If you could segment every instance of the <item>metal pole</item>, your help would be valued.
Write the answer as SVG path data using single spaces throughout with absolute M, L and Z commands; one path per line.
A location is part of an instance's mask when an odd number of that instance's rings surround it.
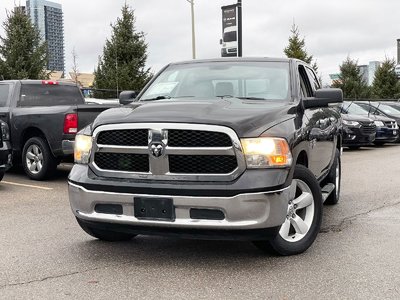
M 195 36 L 195 28 L 194 11 L 194 0 L 185 0 L 191 4 L 191 12 L 192 30 L 192 58 L 195 59 L 196 57 L 196 53 Z
M 238 0 L 237 4 L 238 14 L 238 57 L 242 57 L 242 0 Z

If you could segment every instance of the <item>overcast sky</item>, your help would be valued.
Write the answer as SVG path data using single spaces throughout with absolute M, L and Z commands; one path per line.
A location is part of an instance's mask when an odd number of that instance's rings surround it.
M 338 66 L 348 55 L 359 60 L 359 64 L 365 64 L 373 60 L 383 60 L 385 56 L 396 58 L 396 39 L 400 37 L 400 0 L 338 0 L 332 1 L 310 0 L 243 0 L 243 56 L 259 56 L 280 57 L 284 55 L 283 50 L 287 43 L 293 21 L 299 26 L 300 32 L 306 39 L 307 50 L 316 58 L 324 81 L 329 82 L 328 74 L 338 72 Z M 168 62 L 191 59 L 191 28 L 190 5 L 186 0 L 126 0 L 129 5 L 135 9 L 137 30 L 145 32 L 149 49 L 148 65 L 155 72 Z M 102 51 L 106 38 L 110 36 L 110 23 L 115 22 L 125 1 L 121 0 L 54 0 L 63 5 L 65 34 L 66 71 L 71 69 L 71 53 L 74 46 L 78 55 L 79 68 L 81 72 L 92 72 Z M 233 4 L 235 0 L 195 0 L 195 14 L 197 53 L 197 58 L 212 58 L 220 56 L 221 20 L 221 6 Z M 6 19 L 6 10 L 11 10 L 15 3 L 26 3 L 22 0 L 1 0 L 0 9 L 0 23 Z M 4 34 L 1 27 L 0 34 Z

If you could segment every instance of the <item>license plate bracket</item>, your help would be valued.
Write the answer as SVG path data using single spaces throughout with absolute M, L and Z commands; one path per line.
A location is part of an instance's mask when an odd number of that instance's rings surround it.
M 173 200 L 170 198 L 163 198 L 141 197 L 134 197 L 134 216 L 139 219 L 148 220 L 154 220 L 173 221 L 175 217 L 175 213 L 173 204 Z

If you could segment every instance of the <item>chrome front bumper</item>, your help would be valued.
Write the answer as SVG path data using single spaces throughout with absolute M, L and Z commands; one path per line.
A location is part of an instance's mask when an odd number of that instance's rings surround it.
M 105 192 L 88 190 L 83 187 L 69 182 L 69 197 L 72 210 L 75 216 L 80 219 L 88 221 L 97 222 L 165 228 L 217 229 L 232 230 L 261 229 L 280 226 L 284 222 L 287 212 L 288 203 L 289 199 L 290 187 L 276 191 L 261 193 L 241 194 L 231 197 L 202 197 L 180 196 L 164 196 Z M 138 219 L 134 215 L 134 197 L 172 198 L 175 210 L 175 219 L 171 221 L 147 220 Z M 190 210 L 191 208 L 202 209 L 218 209 L 224 213 L 226 219 L 220 220 L 190 219 Z M 121 215 L 98 213 L 95 210 L 96 204 L 118 204 L 123 206 L 123 214 Z

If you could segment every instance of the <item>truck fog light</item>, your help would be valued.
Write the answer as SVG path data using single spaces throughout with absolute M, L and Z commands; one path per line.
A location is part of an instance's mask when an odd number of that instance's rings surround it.
M 245 156 L 246 162 L 248 168 L 266 168 L 283 167 L 287 167 L 291 166 L 292 162 L 292 157 L 287 140 L 280 138 L 261 137 L 259 138 L 249 138 L 241 139 L 241 142 Z
M 84 164 L 88 164 L 89 162 L 92 146 L 92 138 L 91 136 L 83 135 L 77 135 L 75 139 L 74 157 L 75 163 Z

